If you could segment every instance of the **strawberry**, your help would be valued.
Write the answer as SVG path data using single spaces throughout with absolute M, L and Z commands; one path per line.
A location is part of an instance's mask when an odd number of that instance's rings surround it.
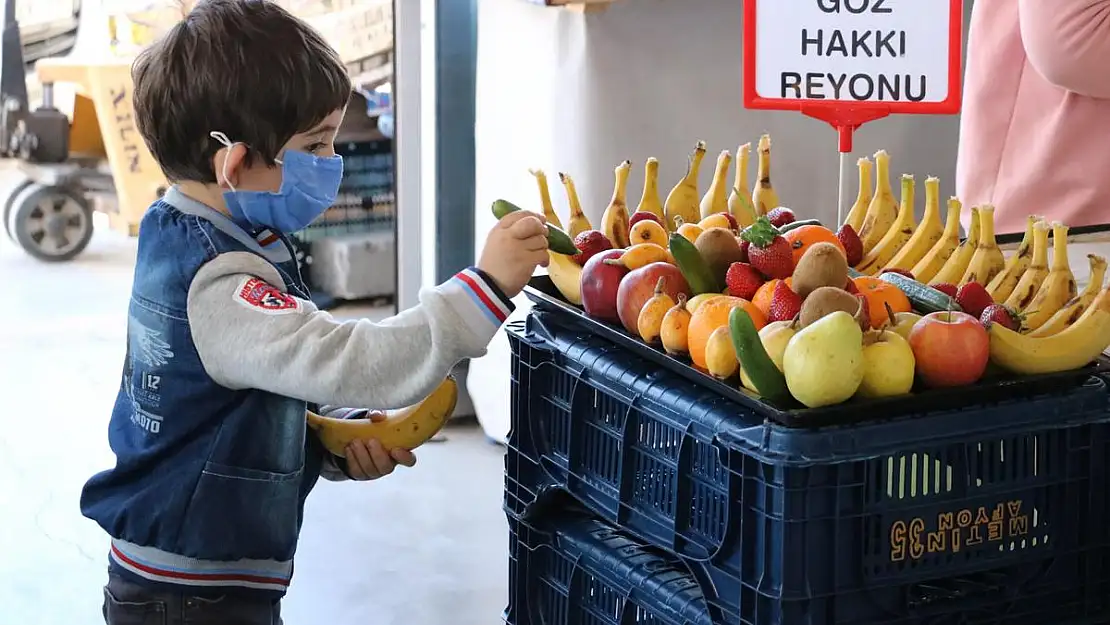
M 969 282 L 958 289 L 955 299 L 957 304 L 967 313 L 978 318 L 982 315 L 985 309 L 994 303 L 991 296 L 982 285 L 977 282 Z
M 768 278 L 783 279 L 791 276 L 794 269 L 793 252 L 790 244 L 769 221 L 766 216 L 760 216 L 755 223 L 744 230 L 741 236 L 750 243 L 748 254 L 750 264 Z
M 849 278 L 846 285 L 843 290 L 851 294 L 856 295 L 861 295 L 853 279 Z
M 985 308 L 980 316 L 980 320 L 984 327 L 989 329 L 991 323 L 998 323 L 1011 330 L 1015 331 L 1019 331 L 1021 325 L 1019 313 L 1010 308 L 1000 304 L 991 304 Z
M 847 262 L 850 267 L 855 267 L 861 262 L 864 254 L 862 243 L 858 235 L 852 226 L 848 224 L 845 224 L 837 231 L 836 236 L 846 253 Z
M 739 224 L 735 217 L 731 214 L 727 212 L 723 212 L 721 213 L 717 213 L 723 216 L 729 224 L 729 229 L 737 233 L 740 229 Z
M 580 250 L 579 254 L 572 256 L 573 260 L 580 265 L 584 265 L 591 257 L 599 253 L 614 248 L 611 242 L 602 232 L 595 230 L 586 230 L 575 237 L 574 242 L 575 246 Z
M 738 238 L 740 245 L 740 262 L 749 262 L 748 252 L 750 244 L 750 241 L 745 240 L 741 237 Z
M 880 271 L 880 275 L 884 273 L 894 273 L 906 277 L 910 279 L 915 279 L 912 272 L 906 270 L 895 268 L 887 268 Z
M 729 294 L 735 297 L 739 297 L 750 301 L 764 281 L 762 275 L 748 263 L 734 262 L 729 267 L 726 273 L 725 281 Z
M 957 287 L 955 285 L 947 283 L 935 283 L 928 285 L 934 289 L 940 291 L 952 298 L 956 298 L 958 291 Z
M 785 281 L 780 281 L 775 285 L 768 311 L 768 321 L 787 321 L 792 320 L 800 313 L 802 304 L 802 298 L 789 287 Z
M 797 220 L 794 213 L 791 209 L 784 207 L 779 207 L 773 209 L 766 214 L 766 216 L 773 226 L 780 228 Z

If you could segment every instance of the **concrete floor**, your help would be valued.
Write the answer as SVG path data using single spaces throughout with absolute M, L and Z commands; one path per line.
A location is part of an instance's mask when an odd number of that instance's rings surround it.
M 106 440 L 106 425 L 117 388 L 124 345 L 124 323 L 135 243 L 102 228 L 81 258 L 63 265 L 46 265 L 28 258 L 0 232 L 0 400 L 6 408 L 0 415 L 0 622 L 25 625 L 94 625 L 100 622 L 101 587 L 105 580 L 107 538 L 96 525 L 80 516 L 77 497 L 85 479 L 113 462 Z M 507 529 L 501 506 L 503 458 L 500 448 L 488 442 L 476 426 L 456 426 L 448 430 L 448 442 L 421 448 L 419 467 L 370 483 L 321 483 L 309 500 L 293 585 L 283 608 L 288 624 L 365 623 L 376 625 L 490 625 L 499 622 L 507 594 Z

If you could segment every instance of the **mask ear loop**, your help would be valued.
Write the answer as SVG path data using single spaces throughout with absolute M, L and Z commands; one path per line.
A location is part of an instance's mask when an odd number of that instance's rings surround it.
M 230 140 L 225 133 L 218 131 L 212 131 L 209 136 L 217 141 L 229 150 L 234 147 L 235 143 Z M 222 168 L 222 174 L 229 187 L 232 192 L 236 191 L 228 176 L 228 160 L 226 156 Z

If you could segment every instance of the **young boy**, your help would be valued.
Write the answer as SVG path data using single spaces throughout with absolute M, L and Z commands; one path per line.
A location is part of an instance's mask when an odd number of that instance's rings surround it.
M 330 405 L 389 409 L 415 403 L 437 386 L 459 360 L 480 356 L 512 307 L 509 299 L 520 291 L 537 265 L 546 264 L 545 225 L 534 213 L 507 216 L 490 232 L 479 262 L 439 287 L 422 292 L 420 305 L 378 324 L 364 320 L 339 322 L 312 306 L 285 237 L 320 215 L 335 200 L 343 169 L 332 144 L 352 88 L 344 67 L 332 49 L 307 26 L 268 0 L 203 0 L 185 19 L 134 63 L 134 103 L 140 133 L 174 187 L 150 207 L 141 224 L 121 386 L 108 429 L 117 466 L 90 479 L 81 496 L 82 512 L 110 533 L 109 580 L 104 592 L 104 617 L 108 624 L 260 625 L 280 623 L 279 602 L 289 584 L 305 498 L 319 477 L 373 479 L 416 461 L 407 449 L 384 450 L 375 440 L 353 444 L 342 459 L 329 454 L 306 428 L 305 410 L 368 418 L 367 410 L 333 409 Z

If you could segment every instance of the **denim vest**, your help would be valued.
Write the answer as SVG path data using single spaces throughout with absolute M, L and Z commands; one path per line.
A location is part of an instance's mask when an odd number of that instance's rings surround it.
M 305 402 L 256 390 L 230 390 L 215 383 L 206 373 L 193 342 L 186 308 L 189 286 L 198 269 L 216 256 L 230 252 L 250 252 L 265 258 L 281 273 L 288 291 L 307 300 L 308 293 L 286 239 L 265 246 L 222 214 L 173 190 L 150 207 L 141 223 L 135 274 L 129 308 L 127 348 L 120 388 L 109 426 L 109 443 L 117 458 L 115 467 L 90 478 L 81 495 L 81 512 L 98 523 L 116 540 L 189 559 L 226 562 L 243 559 L 289 562 L 295 552 L 306 496 L 316 483 L 326 453 L 314 436 L 306 436 Z

